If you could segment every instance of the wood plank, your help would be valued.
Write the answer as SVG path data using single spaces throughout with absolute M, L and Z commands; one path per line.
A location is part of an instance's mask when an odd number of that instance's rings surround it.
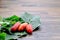
M 18 40 L 60 40 L 60 0 L 3 0 L 1 1 L 0 2 L 0 8 L 1 6 L 0 11 L 0 16 L 5 17 L 7 17 L 11 15 L 15 15 L 14 14 L 19 16 L 25 12 L 27 12 L 31 14 L 40 16 L 41 17 L 40 21 L 41 19 L 41 25 L 39 30 L 35 32 L 33 32 L 33 35 L 29 36 L 29 35 L 23 38 L 19 38 Z

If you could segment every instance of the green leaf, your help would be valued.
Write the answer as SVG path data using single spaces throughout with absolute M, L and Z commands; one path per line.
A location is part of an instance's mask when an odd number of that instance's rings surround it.
M 10 34 L 10 33 L 9 29 L 5 28 L 1 28 L 1 30 L 0 31 L 6 33 L 6 34 Z
M 39 16 L 35 16 L 27 13 L 24 14 L 20 17 L 26 22 L 30 24 L 32 24 L 33 28 L 33 30 L 37 28 L 40 24 L 40 17 Z
M 2 21 L 2 17 L 0 15 L 0 21 Z
M 15 15 L 8 17 L 3 19 L 3 21 L 11 22 L 9 23 L 12 24 L 12 25 L 19 21 L 20 23 L 24 23 L 24 20 L 21 18 Z
M 34 30 L 35 29 L 39 26 L 40 26 L 40 17 L 36 16 L 32 18 L 29 23 L 32 24 Z
M 8 35 L 7 33 L 6 40 L 18 39 L 19 38 L 27 35 L 28 34 L 24 31 L 25 32 L 17 32 L 12 35 Z
M 16 39 L 19 37 L 16 35 L 8 35 L 8 33 L 5 40 Z
M 27 32 L 25 31 L 21 32 L 18 32 L 14 34 L 16 35 L 20 38 L 26 36 L 27 34 Z
M 7 22 L 0 21 L 0 24 L 9 24 L 11 23 Z
M 17 21 L 15 22 L 19 21 L 19 17 L 15 15 L 11 16 L 5 19 L 8 20 L 9 22 L 9 20 L 13 21 Z
M 0 40 L 5 40 L 6 36 L 6 33 L 0 33 Z

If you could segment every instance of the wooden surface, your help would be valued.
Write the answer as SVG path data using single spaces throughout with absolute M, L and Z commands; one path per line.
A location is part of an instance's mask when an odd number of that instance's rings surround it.
M 0 3 L 0 16 L 6 17 L 11 15 L 15 14 L 19 16 L 21 16 L 19 15 L 25 12 L 31 13 L 31 14 L 35 15 L 39 15 L 41 17 L 40 21 L 41 19 L 41 23 L 40 30 L 33 32 L 33 35 L 29 36 L 29 35 L 25 37 L 18 39 L 19 40 L 60 40 L 60 0 L 1 0 Z

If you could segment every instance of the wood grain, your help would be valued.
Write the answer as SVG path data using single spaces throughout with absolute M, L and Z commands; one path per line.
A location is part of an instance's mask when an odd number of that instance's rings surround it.
M 0 16 L 7 17 L 11 15 L 15 15 L 14 14 L 19 16 L 25 12 L 27 12 L 31 14 L 40 16 L 41 18 L 40 19 L 41 23 L 40 30 L 39 30 L 35 32 L 33 32 L 33 35 L 29 36 L 29 35 L 25 37 L 17 39 L 20 40 L 60 40 L 60 0 L 3 0 L 1 1 L 0 2 L 1 2 L 0 5 Z

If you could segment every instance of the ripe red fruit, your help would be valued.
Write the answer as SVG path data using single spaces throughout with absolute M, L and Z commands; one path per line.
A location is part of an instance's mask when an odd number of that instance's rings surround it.
M 28 24 L 29 23 L 24 23 L 20 25 L 18 29 L 18 31 L 22 31 L 25 30 L 25 29 Z
M 11 28 L 11 31 L 14 32 L 17 30 L 20 25 L 20 22 L 15 23 Z
M 26 29 L 27 33 L 32 34 L 33 31 L 31 23 L 30 25 L 29 23 L 26 27 Z

